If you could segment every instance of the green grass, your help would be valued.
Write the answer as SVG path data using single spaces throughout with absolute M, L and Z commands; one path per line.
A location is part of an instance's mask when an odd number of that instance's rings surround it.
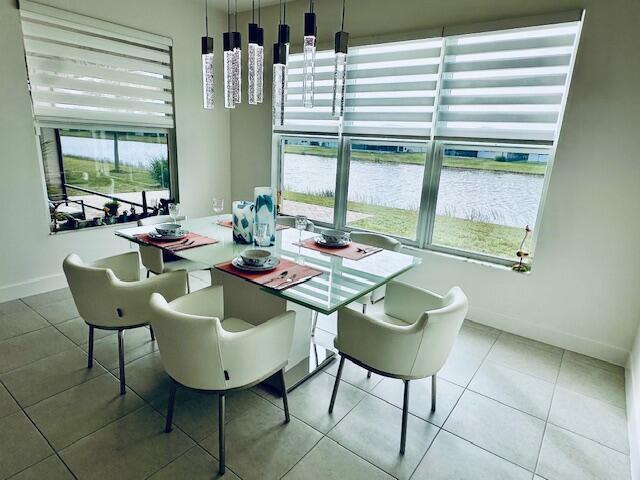
M 521 228 L 510 227 L 444 216 L 437 216 L 434 227 L 432 243 L 493 256 L 516 259 L 515 253 L 519 247 L 524 232 Z M 370 217 L 350 223 L 349 227 L 355 227 L 412 239 L 416 237 L 418 215 L 416 211 L 371 205 L 355 202 L 348 202 L 348 211 L 370 214 Z M 328 207 L 333 207 L 335 199 L 296 192 L 284 191 L 283 198 L 287 200 Z
M 448 157 L 443 158 L 443 167 L 466 169 L 497 171 L 515 173 L 544 175 L 546 168 L 546 164 L 540 163 L 498 161 L 487 159 L 480 159 L 473 157 Z M 353 150 L 350 157 L 355 160 L 379 163 L 386 162 L 423 165 L 425 160 L 425 155 L 420 153 L 407 153 L 373 152 Z M 329 147 L 287 144 L 285 148 L 285 153 L 335 158 L 337 149 Z

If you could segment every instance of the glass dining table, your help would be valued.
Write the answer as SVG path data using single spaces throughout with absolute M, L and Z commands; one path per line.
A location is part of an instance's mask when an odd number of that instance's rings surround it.
M 212 284 L 222 284 L 224 289 L 224 309 L 226 317 L 238 317 L 254 324 L 258 324 L 288 309 L 296 311 L 296 324 L 292 349 L 286 374 L 290 391 L 332 361 L 335 355 L 332 350 L 315 344 L 312 334 L 312 312 L 329 315 L 388 282 L 422 262 L 420 258 L 403 253 L 384 250 L 358 260 L 352 260 L 296 245 L 301 241 L 318 235 L 310 232 L 287 228 L 277 231 L 275 245 L 264 249 L 271 251 L 273 256 L 295 262 L 319 270 L 322 274 L 283 290 L 270 289 L 215 268 L 219 264 L 228 262 L 237 257 L 245 250 L 258 247 L 234 243 L 232 236 L 232 229 L 217 222 L 228 217 L 204 217 L 181 221 L 182 227 L 191 232 L 215 239 L 218 243 L 171 252 L 178 257 L 212 266 Z M 138 244 L 147 244 L 136 235 L 154 231 L 156 226 L 150 225 L 116 230 L 115 235 Z

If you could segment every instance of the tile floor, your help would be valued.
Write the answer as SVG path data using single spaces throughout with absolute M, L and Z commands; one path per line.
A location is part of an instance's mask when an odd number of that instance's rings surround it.
M 337 362 L 289 395 L 292 421 L 284 425 L 280 399 L 261 386 L 229 396 L 227 403 L 227 478 L 346 479 L 517 479 L 542 480 L 629 479 L 629 451 L 625 413 L 624 371 L 619 367 L 467 321 L 439 378 L 437 412 L 430 412 L 430 380 L 412 382 L 406 455 L 398 455 L 403 382 L 374 375 L 368 380 L 365 371 L 347 362 L 333 415 L 327 413 Z M 157 349 L 145 328 L 125 333 L 127 395 L 118 395 L 116 339 L 112 332 L 96 331 L 94 369 L 86 370 L 87 327 L 79 317 L 67 288 L 0 304 L 0 478 L 25 479 L 111 478 L 130 479 L 215 479 L 217 470 L 216 397 L 179 389 L 173 433 L 163 434 L 168 385 Z M 330 346 L 335 329 L 335 317 L 320 318 L 317 341 Z M 207 274 L 191 277 L 192 288 L 206 286 Z

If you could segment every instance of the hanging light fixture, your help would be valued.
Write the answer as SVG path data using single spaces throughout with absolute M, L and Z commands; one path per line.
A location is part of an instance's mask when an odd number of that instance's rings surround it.
M 214 39 L 209 37 L 208 24 L 208 0 L 205 0 L 205 36 L 201 37 L 202 67 L 202 81 L 203 107 L 206 109 L 212 109 L 214 105 Z
M 335 117 L 342 117 L 344 110 L 344 103 L 346 91 L 346 80 L 347 60 L 348 42 L 349 34 L 344 31 L 344 26 L 345 8 L 346 0 L 343 0 L 342 13 L 341 30 L 335 34 L 335 59 L 334 72 L 333 91 L 332 114 Z
M 309 0 L 310 11 L 304 14 L 304 27 L 303 50 L 304 59 L 303 68 L 303 106 L 306 108 L 313 108 L 314 98 L 314 75 L 315 65 L 316 43 L 317 32 L 316 17 L 314 10 L 314 0 Z
M 286 49 L 286 59 L 288 65 L 288 59 L 290 47 L 290 26 L 286 22 L 286 4 L 283 4 L 282 0 L 280 0 L 280 22 L 278 28 L 278 43 L 285 45 Z
M 278 42 L 273 45 L 273 74 L 272 97 L 272 117 L 274 126 L 282 126 L 284 123 L 284 116 L 287 92 L 287 69 L 289 34 L 289 26 L 283 23 L 283 17 L 282 0 L 280 0 L 280 21 L 278 31 Z
M 249 104 L 258 104 L 263 102 L 264 49 L 263 45 L 264 41 L 264 29 L 260 27 L 260 1 L 258 1 L 258 23 L 255 23 L 255 0 L 252 0 L 252 23 L 249 24 L 248 63 L 248 78 Z
M 224 66 L 224 82 L 225 108 L 234 108 L 241 100 L 241 36 L 237 29 L 237 0 L 236 0 L 235 17 L 235 22 L 236 30 L 231 32 L 231 26 L 230 19 L 231 15 L 230 10 L 230 0 L 228 0 L 228 31 L 223 34 Z

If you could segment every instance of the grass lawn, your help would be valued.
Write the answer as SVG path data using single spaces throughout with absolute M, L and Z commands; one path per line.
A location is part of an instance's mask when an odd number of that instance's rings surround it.
M 497 225 L 445 216 L 437 216 L 433 233 L 433 243 L 436 244 L 496 256 L 516 259 L 515 253 L 518 248 L 524 232 L 519 228 Z M 385 233 L 407 238 L 415 238 L 418 218 L 417 211 L 370 205 L 356 202 L 348 202 L 348 210 L 368 214 L 373 216 L 350 223 L 349 226 Z M 329 207 L 333 206 L 334 198 L 284 191 L 282 195 L 284 199 L 298 202 Z
M 471 169 L 497 171 L 516 173 L 544 175 L 546 168 L 546 164 L 538 163 L 497 161 L 488 159 L 478 159 L 474 157 L 448 157 L 443 158 L 443 166 L 451 168 Z M 385 162 L 404 163 L 422 165 L 426 159 L 423 153 L 401 153 L 371 152 L 355 150 L 350 153 L 353 160 L 381 163 Z M 326 157 L 336 157 L 336 150 L 329 147 L 300 145 L 285 145 L 285 153 Z

